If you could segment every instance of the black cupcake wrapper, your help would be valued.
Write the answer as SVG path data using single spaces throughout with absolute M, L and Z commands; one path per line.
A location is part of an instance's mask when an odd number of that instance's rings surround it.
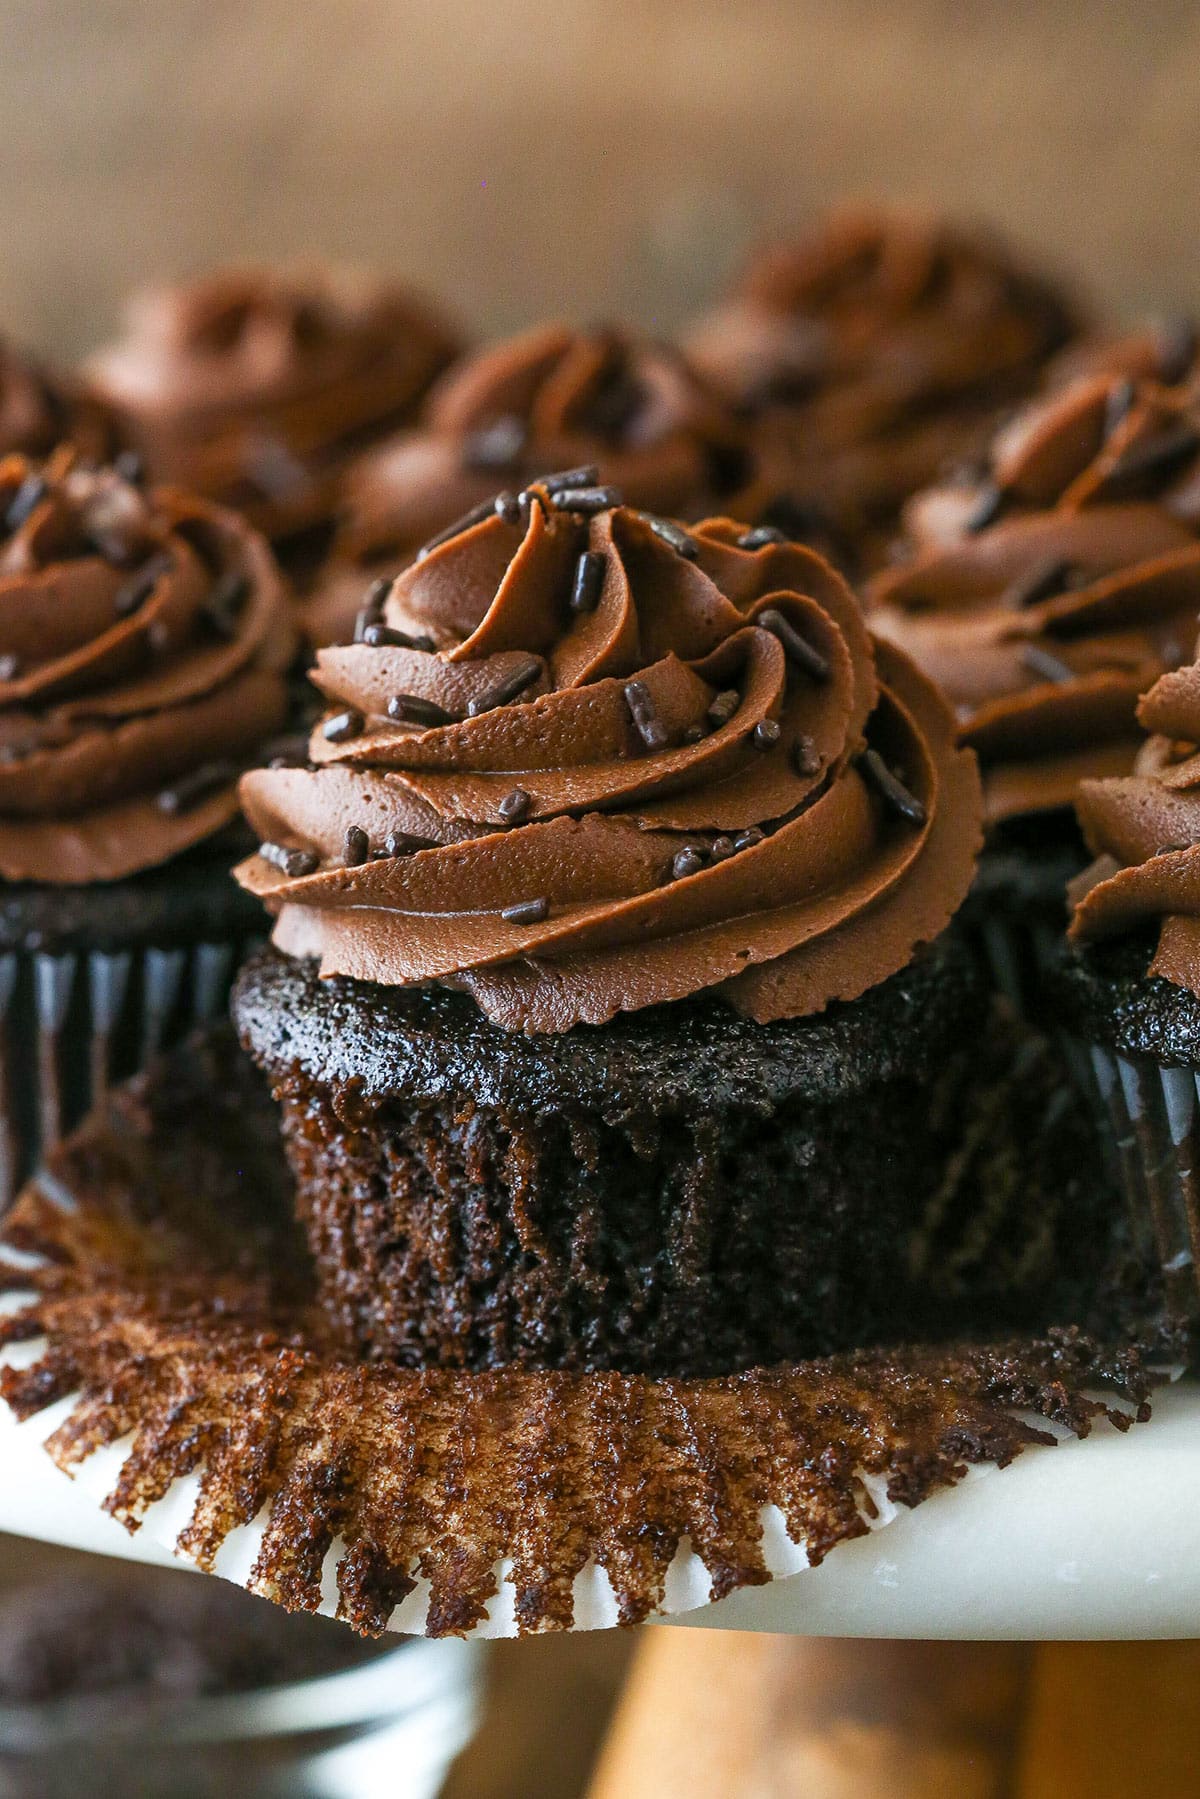
M 1033 912 L 1026 919 L 990 910 L 964 926 L 996 990 L 1010 1002 L 1021 1017 L 1037 1020 L 1045 1010 L 1041 995 L 1042 980 L 1061 948 L 1063 927 Z
M 0 1212 L 5 1209 L 51 1147 L 58 1143 L 117 1082 L 130 1078 L 195 1025 L 212 1021 L 224 1012 L 233 978 L 244 955 L 261 940 L 245 938 L 164 948 L 151 945 L 116 951 L 11 951 L 0 953 Z
M 1161 1272 L 1165 1307 L 1172 1319 L 1187 1323 L 1200 1322 L 1200 1070 L 1162 1065 L 1145 1057 L 1131 1057 L 1079 1038 L 1064 1037 L 1061 1045 L 1076 1079 L 1091 1099 L 1112 1173 L 1128 1204 L 1134 1249 Z

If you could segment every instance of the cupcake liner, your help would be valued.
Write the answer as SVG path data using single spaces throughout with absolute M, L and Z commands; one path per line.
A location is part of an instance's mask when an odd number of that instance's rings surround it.
M 180 1554 L 295 1609 L 330 1610 L 360 1630 L 493 1635 L 638 1623 L 654 1612 L 679 1612 L 803 1568 L 967 1475 L 1106 1417 L 1121 1428 L 1149 1413 L 1145 1345 L 1097 1342 L 1072 1329 L 994 1343 L 865 1352 L 702 1380 L 518 1370 L 465 1373 L 354 1363 L 336 1354 L 315 1305 L 269 1099 L 225 1030 L 215 1030 L 109 1101 L 27 1189 L 0 1233 L 0 1394 L 53 1458 L 129 1529 L 146 1528 Z
M 1061 928 L 1033 914 L 1024 917 L 985 909 L 968 930 L 995 989 L 1008 1000 L 1022 1017 L 1038 1018 L 1041 1010 L 1039 999 L 1042 978 L 1052 964 L 1056 950 L 1061 943 Z
M 166 948 L 151 946 L 115 951 L 13 951 L 0 955 L 0 1213 L 6 1208 L 39 1162 L 103 1098 L 111 1086 L 130 1077 L 196 1027 L 223 1015 L 235 971 L 252 940 L 229 940 Z
M 1092 1100 L 1112 1172 L 1127 1203 L 1134 1249 L 1148 1264 L 1161 1270 L 1164 1305 L 1169 1318 L 1183 1325 L 1200 1321 L 1200 1077 L 1192 1069 L 1162 1065 L 1149 1058 L 1123 1055 L 1105 1046 L 1070 1037 L 1063 1039 L 1064 1052 L 1077 1081 Z

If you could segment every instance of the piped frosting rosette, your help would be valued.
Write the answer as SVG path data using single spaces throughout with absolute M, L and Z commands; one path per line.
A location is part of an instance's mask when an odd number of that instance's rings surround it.
M 92 357 L 87 374 L 100 396 L 114 408 L 129 439 L 143 454 L 152 475 L 237 507 L 272 535 L 327 517 L 336 501 L 336 482 L 350 453 L 406 420 L 432 380 L 459 348 L 452 328 L 415 296 L 349 271 L 229 269 L 191 283 L 148 290 L 134 297 L 125 336 Z
M 1153 734 L 1143 746 L 1132 772 L 1120 778 L 1083 782 L 1075 804 L 1085 837 L 1096 860 L 1075 885 L 1071 937 L 1086 943 L 1156 928 L 1158 945 L 1147 971 L 1200 995 L 1200 664 L 1194 662 L 1161 678 L 1139 703 L 1138 720 Z
M 0 463 L 0 873 L 5 880 L 78 884 L 117 879 L 156 866 L 216 832 L 238 815 L 237 773 L 285 719 L 284 677 L 292 643 L 280 578 L 265 543 L 231 514 L 171 492 L 142 490 L 112 469 L 87 467 L 65 448 L 41 464 L 13 454 Z
M 508 1028 L 555 1032 L 710 988 L 758 1021 L 811 1013 L 883 981 L 944 927 L 969 885 L 978 839 L 978 781 L 973 758 L 953 746 L 953 718 L 903 654 L 873 642 L 849 589 L 817 555 L 720 519 L 687 530 L 625 507 L 586 470 L 551 478 L 479 509 L 375 595 L 354 644 L 321 652 L 314 677 L 330 708 L 311 740 L 312 768 L 255 770 L 242 781 L 243 805 L 265 848 L 237 871 L 277 916 L 275 942 L 290 954 L 319 957 L 321 971 L 397 986 L 437 981 L 466 988 L 492 1020 Z
M 929 492 L 910 508 L 911 557 L 873 582 L 871 620 L 877 633 L 903 646 L 945 691 L 957 708 L 963 739 L 980 753 L 988 824 L 1069 806 L 1081 779 L 1128 772 L 1140 743 L 1135 714 L 1139 695 L 1188 653 L 1200 604 L 1200 429 L 1185 396 L 1161 388 L 1102 377 L 1081 383 L 1017 416 L 995 440 L 985 480 Z
M 344 641 L 366 578 L 398 572 L 422 544 L 472 507 L 491 498 L 502 481 L 519 487 L 554 469 L 590 463 L 633 504 L 675 516 L 696 517 L 727 496 L 746 476 L 745 432 L 733 412 L 675 348 L 622 328 L 581 330 L 550 323 L 468 355 L 441 379 L 428 399 L 421 426 L 363 454 L 347 476 L 345 522 L 307 610 L 308 631 L 316 643 Z

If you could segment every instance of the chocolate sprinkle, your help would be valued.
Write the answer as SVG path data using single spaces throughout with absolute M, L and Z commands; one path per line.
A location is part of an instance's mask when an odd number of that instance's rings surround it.
M 548 474 L 537 478 L 536 485 L 552 496 L 565 489 L 588 487 L 597 483 L 599 475 L 598 465 L 590 464 Z
M 697 540 L 672 520 L 643 511 L 639 515 L 656 536 L 683 559 L 693 561 L 698 558 L 700 549 Z
M 786 545 L 789 540 L 784 532 L 773 526 L 761 525 L 741 535 L 736 541 L 736 547 L 748 551 L 756 551 L 769 546 Z
M 685 879 L 701 871 L 706 866 L 703 854 L 693 846 L 687 846 L 676 853 L 672 862 L 671 869 L 672 879 Z
M 165 553 L 151 558 L 126 582 L 118 590 L 113 600 L 114 613 L 119 620 L 128 617 L 135 612 L 150 598 L 159 579 L 171 565 L 171 559 Z
M 493 505 L 494 514 L 508 525 L 514 526 L 521 522 L 525 507 L 522 497 L 505 490 L 497 495 Z
M 725 860 L 735 854 L 735 844 L 733 838 L 725 833 L 716 837 L 711 844 L 709 852 L 711 860 L 715 863 Z
M 1158 377 L 1166 386 L 1174 385 L 1183 380 L 1190 371 L 1197 355 L 1197 329 L 1193 321 L 1185 316 L 1163 322 L 1158 331 Z
M 682 735 L 682 742 L 687 745 L 694 745 L 702 741 L 706 734 L 703 726 L 697 722 L 687 726 Z
M 530 656 L 526 661 L 495 682 L 492 687 L 470 701 L 467 708 L 467 717 L 473 718 L 508 704 L 539 679 L 542 671 L 542 663 L 538 657 Z
M 1106 438 L 1112 434 L 1128 415 L 1134 403 L 1136 392 L 1135 383 L 1130 379 L 1126 378 L 1117 382 L 1109 389 L 1106 400 L 1104 423 L 1104 434 Z
M 585 551 L 580 555 L 576 564 L 570 599 L 570 610 L 577 614 L 594 612 L 599 600 L 605 575 L 606 561 L 603 553 L 596 551 Z
M 917 827 L 926 823 L 927 814 L 925 806 L 888 767 L 876 750 L 868 748 L 860 759 L 860 763 L 886 804 L 901 818 Z
M 359 641 L 371 648 L 394 647 L 430 653 L 435 649 L 434 640 L 426 634 L 413 635 L 380 622 L 371 622 L 363 627 Z
M 760 751 L 768 751 L 777 745 L 781 736 L 781 727 L 777 720 L 766 718 L 756 724 L 752 733 L 751 740 L 754 748 Z
M 532 804 L 532 796 L 524 789 L 518 786 L 509 791 L 500 801 L 497 808 L 500 817 L 508 824 L 520 824 L 527 816 Z
M 668 741 L 667 731 L 656 713 L 650 692 L 643 682 L 635 680 L 625 684 L 623 691 L 634 725 L 647 749 L 653 751 L 664 749 Z
M 462 446 L 462 462 L 465 469 L 479 472 L 512 470 L 518 466 L 528 438 L 527 424 L 517 415 L 506 415 L 468 435 Z
M 818 683 L 829 679 L 830 665 L 824 655 L 806 641 L 784 615 L 776 608 L 769 608 L 758 615 L 756 622 L 779 640 L 789 660 Z
M 398 830 L 387 833 L 380 849 L 374 853 L 374 859 L 381 860 L 407 855 L 436 846 L 436 839 L 425 837 L 418 834 Z
M 156 797 L 156 805 L 159 811 L 169 816 L 179 816 L 189 811 L 214 793 L 236 781 L 238 774 L 237 765 L 227 759 L 205 765 L 180 778 L 170 787 L 161 791 Z
M 0 682 L 9 682 L 16 678 L 20 668 L 20 658 L 12 653 L 0 655 Z
M 416 553 L 415 562 L 421 562 L 436 549 L 496 514 L 496 502 L 492 498 L 476 505 L 425 543 Z
M 1003 488 L 992 482 L 987 482 L 981 488 L 975 502 L 963 522 L 963 529 L 970 535 L 976 534 L 997 520 L 1007 504 L 1008 496 Z
M 516 925 L 528 925 L 542 922 L 547 918 L 549 911 L 549 902 L 547 898 L 541 897 L 513 905 L 504 909 L 501 914 L 504 921 Z
M 324 721 L 321 728 L 323 737 L 328 741 L 336 744 L 354 739 L 362 733 L 365 721 L 362 713 L 354 708 L 349 708 L 331 716 Z
M 1062 592 L 1067 586 L 1074 567 L 1067 559 L 1055 558 L 1039 564 L 1018 578 L 1004 591 L 1002 602 L 1016 610 L 1027 608 Z
M 231 640 L 236 634 L 239 614 L 250 590 L 250 581 L 242 571 L 229 571 L 215 586 L 208 597 L 202 610 L 205 620 L 218 635 Z
M 287 846 L 268 841 L 260 845 L 259 852 L 260 857 L 277 868 L 289 878 L 296 879 L 312 874 L 320 866 L 320 858 L 311 850 Z
M 806 779 L 818 773 L 822 765 L 821 758 L 812 739 L 807 736 L 801 736 L 794 744 L 792 752 L 792 760 L 797 773 Z
M 727 689 L 718 693 L 707 709 L 706 718 L 714 730 L 727 725 L 741 707 L 741 693 L 736 689 Z
M 20 483 L 7 509 L 4 520 L 6 530 L 13 533 L 25 523 L 49 492 L 47 481 L 39 474 L 31 474 Z
M 1022 650 L 1020 659 L 1024 669 L 1045 681 L 1061 684 L 1072 682 L 1077 678 L 1075 672 L 1067 662 L 1040 645 L 1028 644 Z
M 1194 456 L 1200 448 L 1200 431 L 1183 420 L 1152 436 L 1131 444 L 1105 473 L 1104 482 L 1106 488 L 1131 485 L 1148 478 L 1167 475 Z
M 435 702 L 417 695 L 397 694 L 389 699 L 387 709 L 388 717 L 397 722 L 412 724 L 427 728 L 435 728 L 457 722 L 452 714 Z
M 133 486 L 140 487 L 146 478 L 146 469 L 143 457 L 136 450 L 126 449 L 118 453 L 113 460 L 113 467 L 116 473 Z
M 370 851 L 368 833 L 358 824 L 349 824 L 345 830 L 344 837 L 343 860 L 347 867 L 359 866 L 367 861 Z
M 734 841 L 735 850 L 739 853 L 750 848 L 755 847 L 764 840 L 765 834 L 761 828 L 754 826 L 738 834 Z
M 551 490 L 549 496 L 552 504 L 557 510 L 590 516 L 614 509 L 623 503 L 619 490 L 610 486 L 588 486 L 584 487 L 567 487 Z

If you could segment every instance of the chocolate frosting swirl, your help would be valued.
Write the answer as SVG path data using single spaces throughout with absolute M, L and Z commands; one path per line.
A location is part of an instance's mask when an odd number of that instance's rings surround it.
M 1069 307 L 1047 282 L 1020 270 L 1001 246 L 926 218 L 870 208 L 849 208 L 834 214 L 809 239 L 767 250 L 751 263 L 731 299 L 690 333 L 685 347 L 716 384 L 754 413 L 761 481 L 821 500 L 845 529 L 862 531 L 889 523 L 906 495 L 933 479 L 940 466 L 975 446 L 996 403 L 1031 391 L 1044 360 L 1071 336 L 1075 324 Z
M 730 409 L 674 348 L 620 328 L 582 331 L 551 323 L 467 356 L 439 382 L 429 399 L 422 427 L 364 455 L 348 476 L 346 523 L 307 614 L 314 642 L 337 642 L 351 620 L 366 577 L 399 571 L 419 546 L 507 482 L 518 488 L 551 470 L 590 463 L 634 505 L 673 516 L 695 517 L 727 496 L 747 475 L 743 430 Z
M 983 766 L 986 814 L 990 824 L 1071 805 L 1079 779 L 1127 772 L 1139 747 L 1135 711 L 1139 694 L 1186 655 L 1200 605 L 1200 430 L 1184 396 L 1161 388 L 1102 377 L 1078 383 L 1018 415 L 996 436 L 985 477 L 972 485 L 933 490 L 908 509 L 913 553 L 907 563 L 877 578 L 870 589 L 873 628 L 908 650 L 956 704 L 963 740 L 977 749 Z
M 1157 948 L 1148 970 L 1200 995 L 1200 661 L 1162 676 L 1140 702 L 1137 717 L 1151 735 L 1140 751 L 1132 772 L 1120 778 L 1083 781 L 1075 804 L 1086 842 L 1097 860 L 1072 886 L 1073 914 L 1069 934 L 1078 941 L 1099 940 L 1155 925 L 1158 930 Z
M 285 721 L 285 668 L 292 649 L 282 583 L 266 545 L 235 516 L 168 491 L 142 492 L 112 469 L 92 469 L 64 447 L 42 465 L 15 454 L 0 461 L 0 873 L 5 879 L 74 885 L 120 878 L 160 864 L 215 833 L 237 816 L 237 771 Z
M 344 271 L 282 271 L 230 269 L 191 283 L 142 292 L 131 305 L 125 337 L 94 355 L 87 367 L 92 386 L 115 410 L 130 441 L 144 455 L 151 475 L 236 507 L 271 535 L 281 535 L 332 515 L 345 462 L 366 443 L 405 422 L 429 385 L 459 349 L 456 334 L 434 311 L 411 294 Z
M 384 639 L 322 651 L 314 677 L 332 710 L 312 739 L 313 768 L 252 771 L 241 784 L 247 818 L 272 848 L 237 871 L 277 915 L 275 942 L 287 952 L 320 957 L 321 971 L 398 986 L 433 981 L 466 987 L 491 1019 L 506 1028 L 553 1032 L 712 988 L 755 1020 L 810 1013 L 882 981 L 943 928 L 969 886 L 978 837 L 978 779 L 973 757 L 953 748 L 953 721 L 939 697 L 901 653 L 873 643 L 848 587 L 818 556 L 793 544 L 764 544 L 727 520 L 709 520 L 689 535 L 629 509 L 558 491 L 553 480 L 453 535 L 398 578 L 385 605 Z M 320 866 L 291 880 L 279 872 L 280 845 L 306 851 Z M 585 570 L 593 577 L 584 607 L 571 607 Z

